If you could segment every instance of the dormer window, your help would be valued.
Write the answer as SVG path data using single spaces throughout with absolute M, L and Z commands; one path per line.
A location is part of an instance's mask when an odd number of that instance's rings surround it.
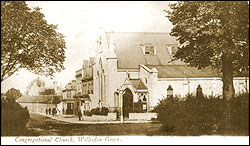
M 173 57 L 175 54 L 177 50 L 177 47 L 176 46 L 166 45 L 166 47 L 170 56 Z
M 173 46 L 172 49 L 172 55 L 174 56 L 177 50 L 177 47 Z
M 145 54 L 155 55 L 154 54 L 154 46 L 148 45 L 146 46 L 145 47 Z
M 156 47 L 154 45 L 150 44 L 141 44 L 141 47 L 143 51 L 144 55 L 156 55 Z

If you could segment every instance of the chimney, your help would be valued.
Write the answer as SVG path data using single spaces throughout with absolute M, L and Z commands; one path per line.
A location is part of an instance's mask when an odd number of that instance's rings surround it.
M 90 57 L 90 65 L 93 65 L 94 63 L 95 57 Z
M 88 60 L 84 60 L 83 67 L 84 68 L 86 68 L 88 65 L 89 60 L 88 62 Z

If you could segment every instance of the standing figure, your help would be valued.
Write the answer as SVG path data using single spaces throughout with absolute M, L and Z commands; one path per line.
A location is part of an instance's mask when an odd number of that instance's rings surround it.
M 57 113 L 57 108 L 54 108 L 54 115 L 58 114 Z
M 52 115 L 55 116 L 56 112 L 56 108 L 53 108 L 52 111 Z
M 78 112 L 79 121 L 81 121 L 82 117 L 82 114 L 80 109 Z
M 52 116 L 54 116 L 54 110 L 52 108 Z
M 49 115 L 51 115 L 51 108 L 49 106 L 49 110 L 47 111 L 49 111 Z
M 48 115 L 48 108 L 46 108 L 46 115 Z

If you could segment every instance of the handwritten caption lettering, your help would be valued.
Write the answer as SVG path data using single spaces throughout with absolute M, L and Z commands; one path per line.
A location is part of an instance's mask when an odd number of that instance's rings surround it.
M 122 140 L 118 137 L 108 137 L 110 136 L 103 137 L 87 136 L 69 137 L 64 137 L 59 136 L 55 137 L 31 137 L 33 138 L 27 137 L 28 138 L 21 137 L 17 137 L 15 138 L 15 142 L 20 143 L 28 144 L 29 143 L 77 143 L 92 143 L 109 142 L 121 142 Z

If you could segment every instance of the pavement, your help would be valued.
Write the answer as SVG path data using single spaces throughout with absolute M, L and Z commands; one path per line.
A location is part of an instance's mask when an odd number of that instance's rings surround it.
M 141 121 L 137 120 L 133 121 L 129 120 L 130 121 L 126 120 L 122 121 L 118 120 L 112 121 L 100 121 L 94 120 L 89 116 L 87 116 L 83 115 L 83 120 L 79 121 L 78 117 L 77 117 L 73 115 L 58 115 L 54 116 L 50 115 L 46 115 L 45 113 L 37 113 L 37 114 L 48 117 L 52 119 L 53 119 L 65 122 L 79 124 L 113 124 L 130 123 L 149 123 L 153 121 Z

